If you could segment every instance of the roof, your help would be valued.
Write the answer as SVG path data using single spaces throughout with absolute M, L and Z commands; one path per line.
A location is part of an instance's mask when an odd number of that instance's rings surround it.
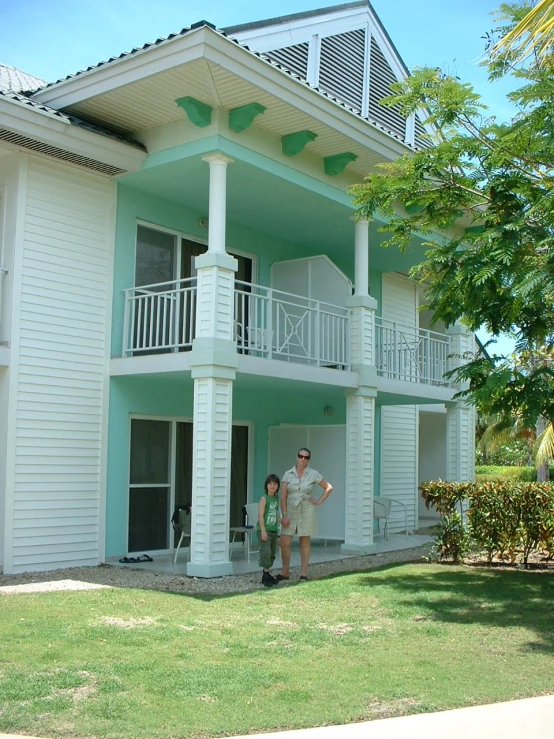
M 0 64 L 0 92 L 5 93 L 15 93 L 36 91 L 38 89 L 45 86 L 47 82 L 30 74 L 24 72 L 12 66 L 8 65 Z
M 27 95 L 15 92 L 4 91 L 0 89 L 0 97 L 10 100 L 36 110 L 47 115 L 52 116 L 70 124 L 83 128 L 97 134 L 107 136 L 145 151 L 146 149 L 142 143 L 130 139 L 122 134 L 111 129 L 62 111 L 54 109 L 27 96 Z M 14 70 L 25 77 L 33 77 L 18 70 Z

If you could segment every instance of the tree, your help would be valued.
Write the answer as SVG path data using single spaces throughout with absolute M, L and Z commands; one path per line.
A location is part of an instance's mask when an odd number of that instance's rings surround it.
M 526 59 L 530 54 L 535 54 L 539 63 L 551 54 L 554 36 L 554 0 L 540 0 L 511 31 L 507 32 L 493 48 L 491 53 L 492 57 L 508 55 L 516 62 L 520 62 Z
M 359 217 L 371 217 L 379 209 L 390 221 L 382 230 L 390 232 L 385 246 L 395 245 L 406 251 L 415 236 L 425 237 L 427 249 L 425 259 L 412 273 L 427 286 L 427 307 L 447 326 L 462 320 L 471 331 L 485 326 L 491 334 L 509 333 L 516 338 L 517 363 L 507 356 L 472 356 L 454 375 L 469 382 L 469 390 L 462 393 L 477 404 L 481 413 L 503 419 L 518 418 L 524 428 L 533 428 L 542 416 L 554 430 L 554 220 L 554 59 L 551 51 L 514 68 L 513 51 L 493 52 L 494 43 L 490 43 L 487 63 L 491 79 L 510 71 L 518 87 L 508 97 L 520 109 L 511 122 L 501 123 L 486 115 L 486 106 L 470 85 L 437 69 L 417 68 L 409 78 L 391 86 L 393 93 L 384 104 L 400 105 L 405 115 L 426 109 L 428 122 L 436 129 L 433 145 L 407 154 L 392 163 L 383 164 L 361 184 L 353 187 Z M 502 26 L 497 30 L 504 38 L 528 15 L 531 5 L 503 4 L 498 14 Z

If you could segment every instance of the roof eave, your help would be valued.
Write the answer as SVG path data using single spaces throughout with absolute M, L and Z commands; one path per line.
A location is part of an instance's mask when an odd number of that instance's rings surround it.
M 32 108 L 11 98 L 0 96 L 0 113 L 1 127 L 16 134 L 74 154 L 111 165 L 125 172 L 131 172 L 139 170 L 147 154 L 136 147 L 101 134 L 92 132 L 78 126 L 73 125 L 68 121 L 36 108 Z
M 204 58 L 223 67 L 233 74 L 262 88 L 284 101 L 338 130 L 364 146 L 369 146 L 387 159 L 394 158 L 411 149 L 407 145 L 294 76 L 207 25 L 192 30 L 178 38 L 173 38 L 142 50 L 53 85 L 33 95 L 31 99 L 47 104 L 54 109 L 63 109 L 135 81 L 185 63 Z

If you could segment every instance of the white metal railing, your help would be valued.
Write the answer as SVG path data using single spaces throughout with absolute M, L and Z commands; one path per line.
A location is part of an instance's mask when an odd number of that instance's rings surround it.
M 239 351 L 264 357 L 315 366 L 350 369 L 350 313 L 349 309 L 277 290 L 237 280 L 235 284 L 235 336 Z
M 443 376 L 449 370 L 450 340 L 449 336 L 392 320 L 376 317 L 375 322 L 375 362 L 378 374 L 385 377 L 411 382 L 450 387 L 452 383 Z
M 123 344 L 123 356 L 150 353 L 162 353 L 190 348 L 194 339 L 196 311 L 196 277 L 125 289 L 125 302 Z
M 350 313 L 348 309 L 241 281 L 235 281 L 234 316 L 234 336 L 239 353 L 323 367 L 350 369 Z M 196 302 L 196 278 L 186 279 L 125 289 L 123 356 L 180 351 L 191 347 L 195 334 Z

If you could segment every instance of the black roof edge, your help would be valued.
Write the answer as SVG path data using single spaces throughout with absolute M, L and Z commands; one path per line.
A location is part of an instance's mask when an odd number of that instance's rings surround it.
M 226 27 L 222 29 L 225 34 L 240 32 L 248 30 L 253 30 L 292 21 L 315 17 L 332 12 L 351 9 L 355 7 L 368 6 L 368 0 L 355 0 L 355 2 L 345 3 L 297 13 L 291 14 L 284 16 L 278 16 L 273 18 Z
M 202 20 L 195 23 L 191 24 L 189 28 L 191 30 L 199 28 L 206 26 L 213 29 L 213 30 L 217 30 L 215 25 L 210 22 L 205 20 Z

